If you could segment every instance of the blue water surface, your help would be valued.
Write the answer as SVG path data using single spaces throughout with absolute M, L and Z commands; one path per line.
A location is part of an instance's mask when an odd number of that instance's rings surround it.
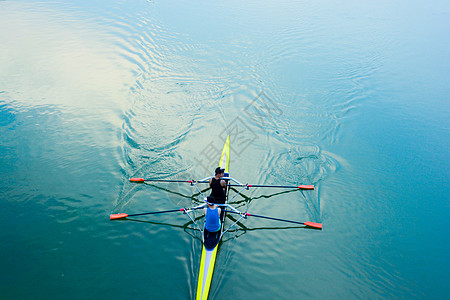
M 203 197 L 187 183 L 132 184 L 128 177 L 189 180 L 211 176 L 228 133 L 231 137 L 230 175 L 244 183 L 289 185 L 314 184 L 314 191 L 251 189 L 233 199 L 233 205 L 244 211 L 281 218 L 324 223 L 321 231 L 256 218 L 244 220 L 224 236 L 219 249 L 210 292 L 211 299 L 416 299 L 443 299 L 448 298 L 450 194 L 450 120 L 450 7 L 446 1 L 225 1 L 0 1 L 0 174 L 1 244 L 0 299 L 187 299 L 195 297 L 201 253 L 201 236 L 187 217 L 180 213 L 138 217 L 110 222 L 109 213 L 136 213 L 185 207 L 201 203 Z M 201 213 L 196 213 L 197 221 L 202 225 Z

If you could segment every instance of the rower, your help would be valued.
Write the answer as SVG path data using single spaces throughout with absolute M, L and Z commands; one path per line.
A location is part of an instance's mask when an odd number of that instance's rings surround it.
M 220 209 L 218 205 L 214 205 L 215 201 L 214 197 L 210 196 L 208 196 L 205 201 L 208 207 L 204 208 L 205 216 L 205 230 L 212 233 L 220 231 L 221 227 L 221 222 L 219 217 L 221 212 L 221 207 Z
M 211 188 L 211 196 L 215 199 L 215 203 L 220 204 L 225 204 L 225 196 L 226 184 L 225 180 L 220 179 L 224 176 L 224 172 L 225 170 L 219 167 L 215 169 L 215 177 L 214 177 L 209 180 L 209 184 Z

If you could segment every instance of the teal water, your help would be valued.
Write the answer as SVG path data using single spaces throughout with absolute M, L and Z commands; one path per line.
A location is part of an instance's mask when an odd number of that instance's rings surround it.
M 186 216 L 177 213 L 110 222 L 110 212 L 135 213 L 196 205 L 201 199 L 191 186 L 182 184 L 135 185 L 127 181 L 129 177 L 199 179 L 211 175 L 228 132 L 231 136 L 231 176 L 245 183 L 280 184 L 315 184 L 315 191 L 250 190 L 235 199 L 236 206 L 251 213 L 324 224 L 322 232 L 259 219 L 249 219 L 225 236 L 219 250 L 210 294 L 212 299 L 302 299 L 448 299 L 450 200 L 449 172 L 450 86 L 450 7 L 446 1 L 355 1 L 340 3 L 333 1 L 175 1 L 0 1 L 0 210 L 1 299 L 144 299 L 189 299 L 195 296 L 201 248 L 200 236 Z

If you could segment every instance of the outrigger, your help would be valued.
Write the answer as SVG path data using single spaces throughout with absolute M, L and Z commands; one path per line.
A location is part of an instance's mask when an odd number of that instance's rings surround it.
M 207 299 L 213 274 L 215 262 L 220 240 L 225 233 L 243 219 L 247 219 L 247 216 L 297 224 L 316 229 L 322 229 L 322 223 L 306 222 L 301 222 L 260 215 L 250 214 L 246 212 L 242 212 L 233 207 L 230 202 L 244 191 L 253 187 L 292 188 L 306 190 L 314 190 L 314 185 L 301 185 L 297 186 L 285 185 L 273 185 L 243 184 L 229 176 L 230 154 L 230 136 L 228 135 L 220 157 L 219 166 L 226 171 L 222 179 L 226 181 L 226 199 L 225 204 L 220 204 L 224 213 L 221 215 L 221 230 L 215 233 L 208 232 L 204 227 L 202 228 L 195 220 L 192 214 L 193 211 L 206 207 L 206 203 L 193 207 L 133 214 L 119 213 L 110 215 L 111 220 L 137 216 L 168 213 L 175 212 L 183 212 L 188 216 L 202 234 L 202 244 L 203 242 L 202 252 L 197 289 L 196 299 Z M 197 185 L 203 183 L 208 183 L 212 176 L 200 180 L 168 180 L 156 179 L 130 178 L 130 182 L 140 183 L 149 182 L 174 182 L 189 183 L 194 186 L 206 202 L 206 197 Z M 232 224 L 225 228 L 225 218 L 227 213 L 235 214 L 239 216 Z M 229 197 L 229 191 L 230 187 L 242 187 L 230 200 Z

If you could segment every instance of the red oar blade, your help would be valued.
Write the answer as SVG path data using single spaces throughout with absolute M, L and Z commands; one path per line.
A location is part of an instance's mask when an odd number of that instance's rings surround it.
M 111 214 L 110 216 L 110 220 L 119 219 L 128 217 L 128 214 L 124 213 L 121 213 L 117 214 Z
M 298 186 L 299 189 L 308 190 L 314 190 L 314 185 L 302 185 Z
M 145 179 L 143 178 L 130 178 L 129 181 L 132 182 L 145 182 Z
M 318 229 L 322 229 L 322 224 L 320 223 L 309 222 L 305 222 L 304 225 L 306 225 L 306 226 Z

